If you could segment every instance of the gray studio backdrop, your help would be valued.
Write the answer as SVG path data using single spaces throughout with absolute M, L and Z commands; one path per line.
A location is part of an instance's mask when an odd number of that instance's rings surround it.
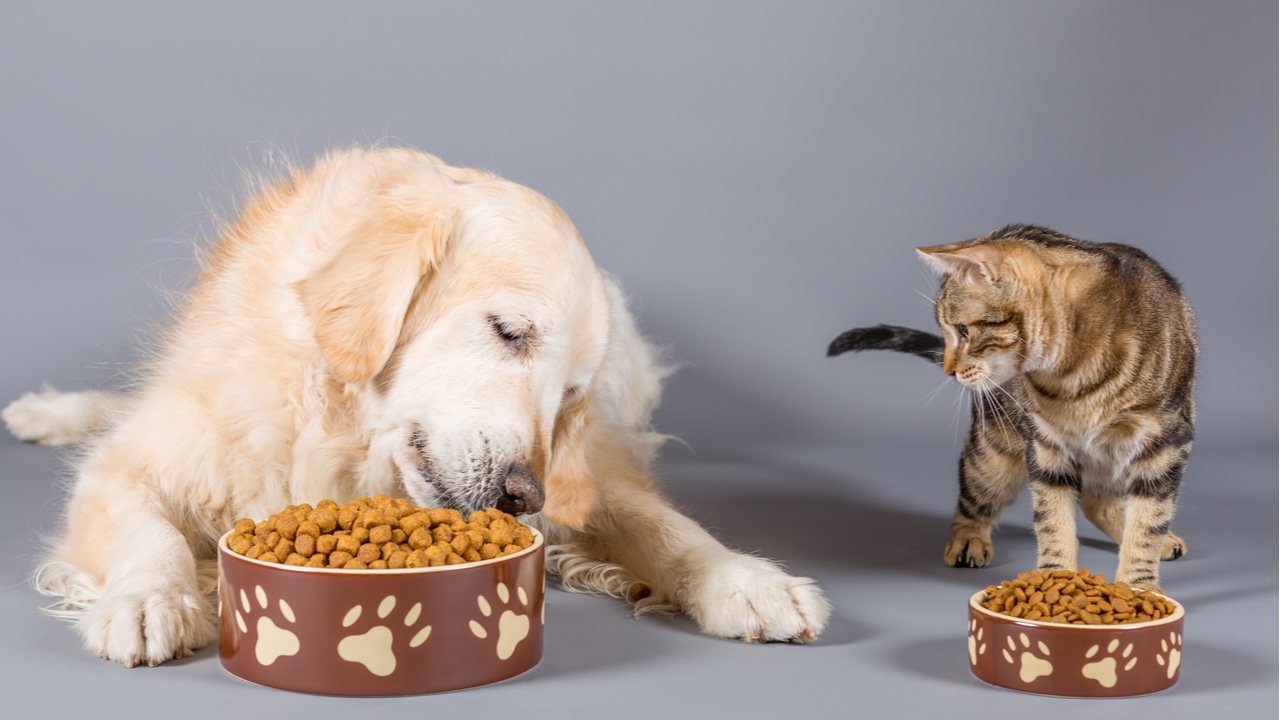
M 659 425 L 705 455 L 774 443 L 835 443 L 855 437 L 952 442 L 957 424 L 953 386 L 925 401 L 944 376 L 912 357 L 824 357 L 825 344 L 846 328 L 880 322 L 933 328 L 926 296 L 937 286 L 911 248 L 973 237 L 1010 222 L 1037 222 L 1082 238 L 1140 245 L 1183 281 L 1201 323 L 1200 438 L 1242 444 L 1276 443 L 1276 9 L 1269 2 L 1159 2 L 620 3 L 404 3 L 10 4 L 0 29 L 5 104 L 1 186 L 0 290 L 6 301 L 0 400 L 47 382 L 63 387 L 110 384 L 134 355 L 134 338 L 166 305 L 164 289 L 182 286 L 192 267 L 190 241 L 208 227 L 209 213 L 233 207 L 241 170 L 271 151 L 305 159 L 332 145 L 389 139 L 526 183 L 565 206 L 596 256 L 632 292 L 643 328 L 682 364 L 659 412 Z
M 0 19 L 0 405 L 46 382 L 65 389 L 116 386 L 139 355 L 137 345 L 194 271 L 194 245 L 206 239 L 211 216 L 234 209 L 242 171 L 277 155 L 307 160 L 329 146 L 386 141 L 421 148 L 453 164 L 487 168 L 542 192 L 569 211 L 598 261 L 630 290 L 642 328 L 678 362 L 656 425 L 686 442 L 666 449 L 699 513 L 747 547 L 802 563 L 837 600 L 838 617 L 823 646 L 747 648 L 680 634 L 687 624 L 616 623 L 620 608 L 557 594 L 555 610 L 637 640 L 621 657 L 608 644 L 581 655 L 552 647 L 539 679 L 477 698 L 568 691 L 572 679 L 632 695 L 647 687 L 613 675 L 639 647 L 636 666 L 668 685 L 697 675 L 709 687 L 702 710 L 734 696 L 760 710 L 760 696 L 735 692 L 744 677 L 787 678 L 861 661 L 859 672 L 919 699 L 939 687 L 940 707 L 967 692 L 1017 708 L 1026 696 L 979 694 L 961 663 L 920 677 L 952 649 L 950 619 L 905 642 L 869 619 L 882 581 L 890 594 L 928 582 L 963 599 L 972 588 L 938 562 L 954 494 L 954 464 L 967 422 L 955 385 L 920 359 L 893 354 L 824 358 L 827 343 L 847 328 L 881 322 L 931 329 L 934 280 L 912 248 L 975 237 L 1010 222 L 1038 222 L 1080 238 L 1139 245 L 1182 281 L 1198 316 L 1201 346 L 1198 445 L 1188 476 L 1189 513 L 1203 551 L 1168 570 L 1183 589 L 1254 561 L 1235 550 L 1262 546 L 1270 572 L 1246 582 L 1274 622 L 1275 461 L 1277 442 L 1277 8 L 1274 1 L 880 1 L 872 2 L 4 3 Z M 54 692 L 88 683 L 116 701 L 167 683 L 223 682 L 208 652 L 175 671 L 120 675 L 80 651 L 64 627 L 34 615 L 37 598 L 21 584 L 35 534 L 53 529 L 57 456 L 0 434 L 0 481 L 21 503 L 25 549 L 0 559 L 14 658 L 0 654 L 0 685 L 75 668 Z M 845 492 L 874 493 L 895 482 L 899 510 L 862 513 L 890 538 L 855 563 L 824 561 L 781 532 L 753 539 L 764 518 L 735 482 L 769 483 L 775 499 L 793 476 L 758 458 L 811 453 L 825 469 L 806 502 L 786 509 L 839 521 Z M 1274 712 L 1274 624 L 1255 634 L 1237 624 L 1215 655 L 1203 627 L 1187 663 L 1201 668 L 1169 702 L 1225 707 L 1247 682 Z M 1029 530 L 1003 533 L 1005 558 L 1033 558 Z M 832 678 L 808 690 L 840 707 L 844 684 Z M 602 659 L 603 669 L 556 675 L 570 657 Z M 1201 606 L 1236 612 L 1222 591 L 1203 590 Z M 1212 503 L 1227 481 L 1249 511 Z M 1227 473 L 1248 452 L 1261 472 Z M 1257 636 L 1256 655 L 1224 648 Z M 1086 550 L 1115 566 L 1098 540 Z M 1261 542 L 1233 533 L 1251 523 Z M 36 654 L 33 668 L 6 663 Z M 664 642 L 661 661 L 642 652 Z

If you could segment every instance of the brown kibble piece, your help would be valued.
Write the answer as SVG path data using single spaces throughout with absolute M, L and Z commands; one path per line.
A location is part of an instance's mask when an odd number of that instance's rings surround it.
M 337 540 L 337 536 L 330 534 L 325 534 L 317 538 L 316 543 L 316 552 L 322 554 L 328 554 L 332 552 L 336 549 Z
M 428 547 L 434 542 L 430 531 L 424 528 L 418 528 L 408 537 L 408 544 L 414 549 L 422 550 Z
M 241 518 L 235 524 L 233 530 L 234 533 L 242 535 L 253 535 L 256 529 L 256 524 L 252 519 L 246 518 Z
M 338 514 L 338 527 L 344 530 L 350 530 L 357 517 L 357 513 L 348 508 L 344 507 Z
M 291 514 L 281 515 L 276 522 L 276 528 L 283 538 L 290 540 L 294 539 L 300 524 L 297 518 Z
M 316 552 L 316 538 L 310 535 L 304 535 L 300 534 L 294 542 L 295 552 L 307 558 L 311 557 Z
M 382 550 L 380 546 L 370 542 L 361 545 L 356 554 L 356 559 L 367 565 L 375 560 L 381 559 L 382 555 Z
M 253 544 L 250 536 L 245 534 L 237 534 L 228 537 L 228 547 L 237 554 L 244 555 Z
M 470 547 L 470 543 L 469 539 L 465 533 L 460 533 L 454 537 L 450 545 L 454 554 L 461 556 Z
M 342 552 L 349 554 L 353 556 L 358 552 L 360 547 L 363 543 L 352 535 L 340 536 L 337 541 L 336 550 Z
M 392 528 L 388 525 L 380 525 L 370 529 L 369 538 L 369 542 L 380 545 L 384 545 L 392 540 Z

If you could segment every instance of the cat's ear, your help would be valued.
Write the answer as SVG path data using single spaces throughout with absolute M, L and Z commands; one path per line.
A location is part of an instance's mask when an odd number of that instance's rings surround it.
M 1009 262 L 1011 258 L 1008 248 L 998 243 L 986 243 L 967 246 L 963 242 L 929 247 L 917 248 L 917 251 L 928 264 L 940 273 L 951 273 L 974 280 L 981 279 L 990 283 L 1010 273 Z

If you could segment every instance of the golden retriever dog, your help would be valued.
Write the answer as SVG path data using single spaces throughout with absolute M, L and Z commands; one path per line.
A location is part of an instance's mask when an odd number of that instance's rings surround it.
M 711 635 L 755 641 L 808 641 L 824 630 L 830 606 L 812 579 L 792 576 L 768 560 L 730 550 L 664 500 L 650 480 L 649 465 L 663 439 L 649 425 L 665 369 L 637 329 L 618 286 L 598 269 L 571 221 L 556 204 L 524 187 L 478 170 L 456 168 L 410 149 L 353 149 L 329 153 L 308 170 L 263 183 L 203 259 L 196 284 L 179 308 L 131 394 L 33 392 L 5 409 L 4 422 L 19 438 L 52 444 L 84 442 L 63 526 L 33 580 L 40 591 L 61 598 L 50 609 L 72 620 L 89 650 L 128 666 L 184 657 L 215 639 L 215 622 L 207 594 L 215 577 L 214 542 L 240 517 L 264 517 L 291 504 L 382 493 L 466 513 L 492 505 L 519 514 L 549 537 L 548 566 L 567 589 L 608 594 L 634 602 L 636 611 L 683 611 Z

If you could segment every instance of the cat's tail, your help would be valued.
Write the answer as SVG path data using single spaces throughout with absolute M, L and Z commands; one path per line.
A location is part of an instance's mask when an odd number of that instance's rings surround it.
M 921 331 L 882 324 L 874 327 L 857 328 L 846 331 L 832 341 L 828 348 L 827 356 L 832 357 L 850 351 L 873 350 L 890 350 L 913 354 L 938 363 L 943 361 L 945 342 L 942 337 Z

